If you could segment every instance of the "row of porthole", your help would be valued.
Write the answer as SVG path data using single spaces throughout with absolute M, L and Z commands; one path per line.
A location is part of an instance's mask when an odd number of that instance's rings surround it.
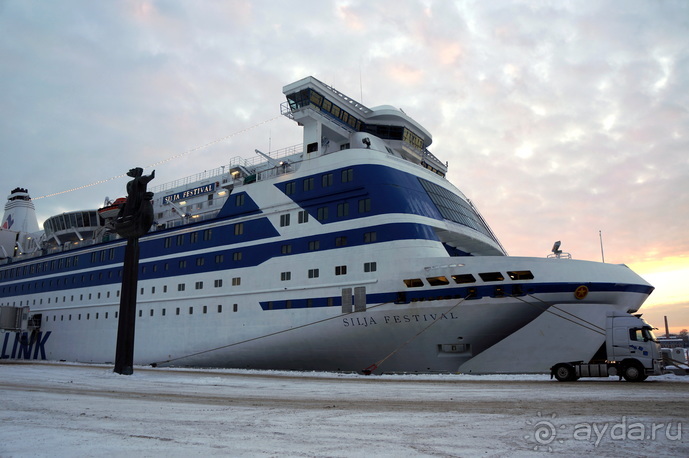
M 483 282 L 505 281 L 505 276 L 500 272 L 485 272 L 478 274 Z M 508 271 L 507 274 L 511 280 L 532 280 L 534 277 L 531 271 Z M 463 284 L 474 283 L 477 281 L 473 274 L 458 274 L 451 275 L 451 279 L 457 284 Z M 426 277 L 426 280 L 430 286 L 442 286 L 450 284 L 450 280 L 445 276 L 436 276 L 432 277 Z M 402 280 L 408 288 L 423 287 L 424 285 L 423 280 L 419 278 Z
M 205 304 L 202 308 L 202 314 L 207 314 L 209 309 Z M 220 303 L 217 307 L 217 313 L 222 313 L 223 307 Z M 189 310 L 189 315 L 193 315 L 195 307 L 190 305 Z M 175 310 L 175 315 L 181 315 L 181 308 L 177 307 Z M 238 304 L 233 304 L 233 312 L 238 312 Z M 138 317 L 143 317 L 143 309 L 138 309 Z M 109 312 L 103 312 L 104 316 L 103 319 L 109 319 Z M 154 317 L 154 309 L 149 309 L 149 316 Z M 161 316 L 166 316 L 166 310 L 164 307 L 161 311 Z M 95 312 L 95 318 L 97 321 L 100 317 L 100 312 Z M 85 320 L 90 320 L 91 313 L 86 313 Z M 72 314 L 67 314 L 67 321 L 72 321 Z M 82 319 L 82 313 L 77 314 L 77 321 Z M 53 322 L 57 321 L 58 315 L 52 315 Z M 118 319 L 118 311 L 114 311 L 114 318 Z M 60 321 L 64 321 L 65 315 L 60 315 Z M 46 321 L 50 321 L 50 316 L 46 316 Z
M 479 291 L 479 288 L 472 287 L 467 289 L 466 294 L 462 295 L 457 294 L 449 295 L 414 297 L 407 299 L 407 292 L 398 292 L 395 303 L 400 304 L 404 304 L 410 302 L 422 302 L 440 300 L 463 299 L 468 300 L 475 299 L 479 299 L 485 296 L 497 298 L 523 296 L 527 294 L 531 294 L 534 290 L 530 289 L 525 292 L 521 284 L 512 284 L 509 295 L 503 285 L 495 286 L 490 293 L 484 291 L 485 287 Z

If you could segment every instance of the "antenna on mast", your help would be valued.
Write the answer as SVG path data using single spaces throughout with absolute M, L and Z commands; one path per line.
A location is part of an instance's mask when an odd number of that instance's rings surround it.
M 602 232 L 603 231 L 599 230 L 599 234 L 600 244 L 601 250 L 602 262 L 605 263 L 604 256 L 603 243 L 602 236 Z

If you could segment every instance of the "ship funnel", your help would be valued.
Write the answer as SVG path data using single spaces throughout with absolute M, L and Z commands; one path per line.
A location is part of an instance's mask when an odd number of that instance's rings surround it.
M 31 234 L 37 234 L 40 230 L 38 224 L 34 206 L 29 195 L 28 190 L 21 188 L 15 188 L 8 197 L 0 230 L 0 258 L 4 257 L 13 256 L 17 242 L 24 243 L 27 239 L 31 240 Z

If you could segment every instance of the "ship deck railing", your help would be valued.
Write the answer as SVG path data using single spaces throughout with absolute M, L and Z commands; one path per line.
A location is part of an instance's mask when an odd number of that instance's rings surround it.
M 240 156 L 231 157 L 229 164 L 185 177 L 150 188 L 151 193 L 159 193 L 171 189 L 185 186 L 205 180 L 209 180 L 213 178 L 228 175 L 231 169 L 235 167 L 243 167 L 250 170 L 255 169 L 260 165 L 267 162 L 263 157 L 259 156 L 248 158 L 244 158 Z M 268 155 L 273 159 L 279 159 L 301 153 L 302 149 L 302 143 L 290 146 L 269 152 Z

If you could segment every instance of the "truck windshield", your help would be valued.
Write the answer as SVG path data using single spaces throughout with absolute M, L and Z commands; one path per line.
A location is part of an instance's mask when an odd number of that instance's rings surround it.
M 653 332 L 652 328 L 650 327 L 644 327 L 642 330 L 643 335 L 644 339 L 650 340 L 656 342 L 657 342 L 657 339 Z

